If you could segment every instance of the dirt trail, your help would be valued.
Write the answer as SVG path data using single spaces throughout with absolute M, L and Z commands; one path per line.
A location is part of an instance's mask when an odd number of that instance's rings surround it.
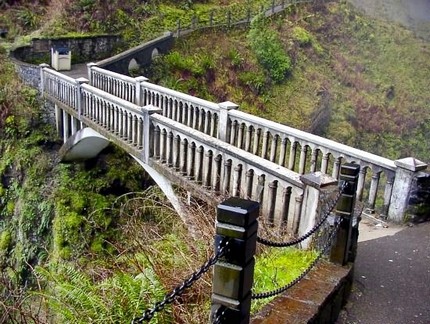
M 430 0 L 347 0 L 367 14 L 373 17 L 377 17 L 390 20 L 398 23 L 414 31 L 418 37 L 420 37 L 430 41 Z

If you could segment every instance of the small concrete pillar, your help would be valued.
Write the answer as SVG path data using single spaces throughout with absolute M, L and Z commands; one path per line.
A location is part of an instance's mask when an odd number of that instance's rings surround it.
M 83 93 L 81 88 L 82 84 L 89 83 L 89 80 L 85 78 L 81 77 L 81 78 L 76 79 L 77 89 L 77 110 L 79 118 L 80 119 L 82 115 L 83 107 Z
M 323 208 L 327 203 L 323 198 L 328 196 L 337 190 L 337 180 L 321 172 L 316 172 L 303 175 L 300 178 L 305 185 L 300 221 L 298 229 L 298 236 L 301 236 L 305 234 L 319 222 Z M 302 247 L 306 249 L 316 242 L 313 238 L 309 238 L 302 243 Z
M 256 243 L 258 226 L 259 204 L 253 201 L 232 197 L 218 206 L 215 245 L 218 253 L 219 245 L 224 239 L 230 239 L 226 254 L 214 265 L 213 276 L 211 318 L 210 322 L 246 324 L 250 322 L 250 312 L 255 260 Z
M 147 164 L 149 163 L 149 159 L 153 154 L 153 148 L 151 147 L 151 143 L 153 144 L 154 142 L 152 136 L 154 133 L 152 130 L 152 124 L 150 118 L 151 115 L 155 113 L 160 113 L 161 109 L 158 108 L 151 105 L 142 108 L 144 126 L 143 127 L 143 145 L 142 160 Z
M 95 81 L 93 78 L 92 72 L 92 68 L 94 67 L 98 67 L 97 63 L 90 62 L 92 63 L 87 63 L 87 71 L 89 83 L 92 86 L 98 87 L 99 86 Z
M 40 93 L 42 97 L 43 95 L 46 82 L 45 78 L 44 80 L 44 75 L 43 70 L 44 68 L 48 68 L 51 66 L 47 65 L 49 64 L 43 63 L 39 65 L 40 71 Z
M 412 157 L 401 159 L 394 162 L 397 168 L 392 191 L 391 201 L 388 213 L 388 220 L 400 223 L 404 221 L 404 217 L 408 206 L 409 197 L 414 177 L 421 171 L 425 170 L 427 168 L 427 164 Z
M 229 141 L 230 139 L 230 124 L 229 117 L 228 115 L 230 110 L 234 109 L 238 109 L 238 105 L 228 101 L 219 104 L 220 109 L 219 112 L 219 118 L 218 131 L 217 138 L 225 142 Z
M 143 95 L 142 87 L 144 82 L 147 82 L 149 79 L 145 77 L 141 76 L 135 78 L 135 90 L 136 88 L 135 94 L 135 98 L 134 100 L 136 105 L 143 107 L 146 103 L 146 101 Z

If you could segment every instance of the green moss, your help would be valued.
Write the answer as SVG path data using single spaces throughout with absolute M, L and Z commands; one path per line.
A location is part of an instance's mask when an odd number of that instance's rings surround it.
M 7 251 L 10 247 L 12 240 L 12 235 L 10 231 L 11 230 L 5 230 L 0 233 L 0 254 L 3 253 L 7 252 Z

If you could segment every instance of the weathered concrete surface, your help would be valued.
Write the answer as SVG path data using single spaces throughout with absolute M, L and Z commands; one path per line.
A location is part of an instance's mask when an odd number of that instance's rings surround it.
M 96 157 L 101 151 L 109 145 L 109 140 L 94 130 L 88 127 L 82 129 L 72 136 L 68 138 L 67 142 L 63 145 L 59 152 L 60 160 L 66 162 L 75 161 L 79 161 L 85 160 Z
M 419 324 L 430 323 L 430 308 L 429 304 L 430 294 L 430 223 L 428 222 L 406 228 L 394 235 L 380 238 L 359 243 L 357 258 L 355 264 L 355 277 L 353 289 L 349 303 L 341 315 L 338 324 L 351 324 L 355 323 L 372 324 L 395 324 L 412 323 Z

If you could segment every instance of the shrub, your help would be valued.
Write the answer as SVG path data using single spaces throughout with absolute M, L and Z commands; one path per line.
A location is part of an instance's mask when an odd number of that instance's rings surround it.
M 303 46 L 305 45 L 309 45 L 311 44 L 313 39 L 311 35 L 308 31 L 303 28 L 299 26 L 297 26 L 293 28 L 293 37 L 299 44 Z
M 242 83 L 249 87 L 252 92 L 258 95 L 262 93 L 266 84 L 266 76 L 263 74 L 265 73 L 249 71 L 245 71 L 245 72 L 240 73 L 238 77 L 241 83 Z
M 291 60 L 290 58 L 283 48 L 281 41 L 276 32 L 268 28 L 265 23 L 264 17 L 263 15 L 259 15 L 252 21 L 250 30 L 248 34 L 248 39 L 252 48 L 256 55 L 259 62 L 268 72 L 271 78 L 277 83 L 281 83 L 286 77 L 291 70 Z

